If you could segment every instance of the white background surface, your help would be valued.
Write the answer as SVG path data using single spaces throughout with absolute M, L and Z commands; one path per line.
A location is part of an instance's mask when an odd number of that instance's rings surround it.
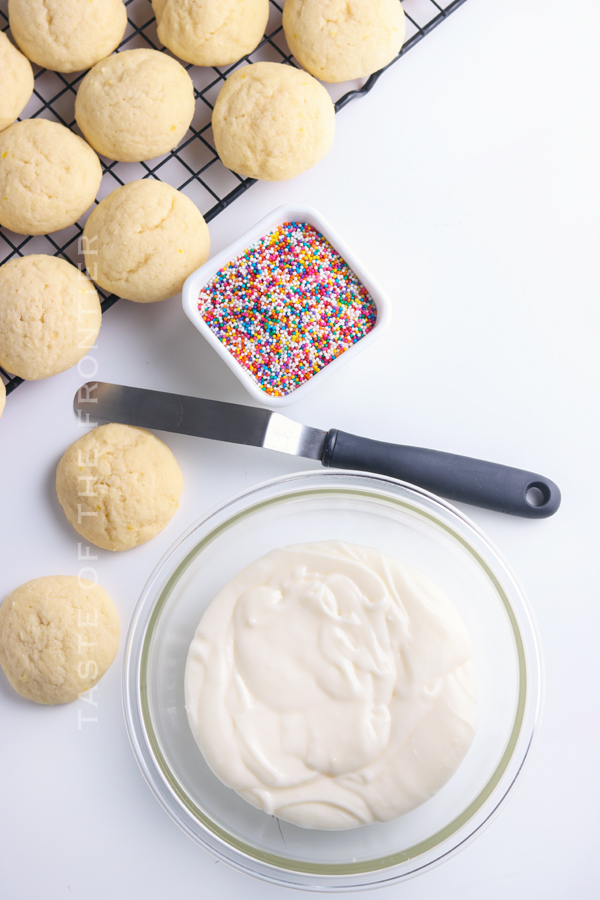
M 555 518 L 535 522 L 464 508 L 489 535 L 520 577 L 538 622 L 546 665 L 546 706 L 531 761 L 513 798 L 487 830 L 455 858 L 409 882 L 382 890 L 381 898 L 469 900 L 598 897 L 599 685 L 598 511 L 594 491 L 598 454 L 598 233 L 600 133 L 599 7 L 595 0 L 566 4 L 551 0 L 471 0 L 386 75 L 371 95 L 340 113 L 334 150 L 316 168 L 290 183 L 257 185 L 210 225 L 215 253 L 281 202 L 312 203 L 328 218 L 389 292 L 395 307 L 394 323 L 381 341 L 288 411 L 299 422 L 487 458 L 545 473 L 563 489 L 563 505 Z M 290 892 L 251 880 L 215 861 L 177 830 L 147 789 L 129 747 L 121 710 L 120 653 L 96 692 L 97 709 L 82 701 L 51 709 L 24 702 L 0 676 L 0 897 L 4 900 L 210 896 L 281 899 Z M 40 574 L 78 573 L 77 536 L 63 517 L 53 490 L 54 467 L 67 446 L 80 435 L 70 401 L 82 378 L 74 369 L 43 383 L 24 384 L 9 398 L 0 426 L 0 596 Z M 184 318 L 178 298 L 147 307 L 122 301 L 106 315 L 95 356 L 100 379 L 247 403 L 243 388 Z M 187 480 L 180 510 L 165 531 L 150 543 L 119 555 L 98 550 L 100 580 L 120 610 L 124 636 L 138 595 L 157 559 L 200 513 L 247 485 L 313 464 L 268 452 L 166 435 Z M 97 719 L 78 728 L 78 715 Z

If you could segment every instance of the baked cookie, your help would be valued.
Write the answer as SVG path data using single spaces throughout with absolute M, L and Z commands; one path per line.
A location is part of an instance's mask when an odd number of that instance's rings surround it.
M 94 66 L 81 82 L 75 102 L 75 116 L 82 133 L 97 152 L 111 159 L 129 162 L 148 160 L 167 153 L 179 144 L 189 127 L 195 111 L 195 100 L 192 80 L 184 68 L 169 55 L 150 49 L 134 49 L 115 54 Z
M 161 42 L 180 58 L 195 65 L 204 66 L 218 66 L 234 63 L 254 50 L 263 36 L 269 16 L 269 0 L 152 0 L 158 27 L 158 36 Z
M 4 130 L 15 121 L 27 104 L 32 94 L 34 86 L 33 71 L 27 58 L 14 47 L 4 32 L 0 32 L 0 84 L 2 88 L 0 95 L 0 131 Z
M 0 665 L 13 688 L 22 696 L 37 703 L 49 705 L 72 702 L 96 684 L 114 660 L 119 646 L 120 626 L 118 614 L 112 600 L 100 586 L 89 580 L 73 576 L 46 576 L 29 581 L 12 592 L 0 606 Z
M 0 224 L 18 234 L 39 235 L 57 231 L 72 226 L 93 202 L 99 189 L 102 173 L 100 162 L 96 154 L 84 140 L 62 125 L 43 119 L 28 119 L 14 124 L 0 134 Z
M 2 378 L 0 378 L 0 417 L 1 417 L 5 406 L 6 398 L 6 389 Z
M 9 24 L 16 43 L 31 61 L 44 68 L 59 72 L 68 73 L 87 69 L 112 53 L 123 38 L 127 23 L 126 10 L 122 0 L 9 0 Z
M 283 11 L 283 25 L 286 39 L 291 51 L 303 67 L 314 76 L 326 82 L 338 82 L 365 77 L 379 70 L 393 60 L 400 50 L 405 37 L 406 21 L 400 0 L 286 0 Z
M 64 260 L 45 255 L 30 255 L 6 263 L 0 267 L 0 365 L 7 371 L 28 380 L 41 379 L 65 370 L 76 364 L 94 345 L 101 323 L 101 308 L 97 292 L 90 280 L 74 266 Z
M 285 64 L 260 62 L 239 69 L 227 79 L 219 94 L 213 111 L 212 122 L 216 149 L 224 165 L 241 176 L 270 181 L 277 181 L 292 178 L 317 163 L 329 150 L 333 142 L 335 127 L 334 106 L 325 88 L 307 73 Z
M 143 303 L 163 300 L 181 291 L 185 279 L 208 258 L 210 243 L 208 228 L 200 212 L 189 198 L 169 185 L 152 179 L 131 182 L 116 189 L 97 206 L 88 219 L 83 236 L 86 265 L 91 278 L 103 288 L 123 298 Z
M 120 424 L 108 424 L 96 428 L 82 437 L 69 447 L 58 464 L 56 478 L 56 488 L 59 501 L 68 520 L 79 534 L 92 543 L 106 550 L 125 550 L 148 541 L 164 528 L 177 510 L 183 484 L 182 473 L 170 449 L 149 431 Z

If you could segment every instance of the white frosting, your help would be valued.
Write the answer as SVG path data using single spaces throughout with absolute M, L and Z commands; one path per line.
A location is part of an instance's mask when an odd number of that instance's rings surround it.
M 302 827 L 341 829 L 395 818 L 424 802 L 443 786 L 459 765 L 472 742 L 476 721 L 475 681 L 470 636 L 452 603 L 425 574 L 373 549 L 336 542 L 320 542 L 275 550 L 241 570 L 221 591 L 206 610 L 190 646 L 185 673 L 185 701 L 191 729 L 210 768 L 225 783 L 256 807 Z

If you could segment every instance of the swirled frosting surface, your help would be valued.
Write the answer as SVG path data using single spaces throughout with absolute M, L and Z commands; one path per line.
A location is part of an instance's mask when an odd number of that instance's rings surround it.
M 395 818 L 424 802 L 443 786 L 462 761 L 472 741 L 476 723 L 476 691 L 470 636 L 454 605 L 434 582 L 421 572 L 371 548 L 331 541 L 298 545 L 272 551 L 243 569 L 220 591 L 203 616 L 190 647 L 185 671 L 185 698 L 190 727 L 209 766 L 220 779 L 256 807 L 300 826 L 325 829 L 343 829 Z

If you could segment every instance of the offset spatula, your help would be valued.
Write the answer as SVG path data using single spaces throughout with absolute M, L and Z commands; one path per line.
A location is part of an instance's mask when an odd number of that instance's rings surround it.
M 75 410 L 83 421 L 95 424 L 95 419 L 265 448 L 320 461 L 323 466 L 363 471 L 390 476 L 413 484 L 452 500 L 527 518 L 546 518 L 557 511 L 561 498 L 557 485 L 545 477 L 526 471 L 489 462 L 438 451 L 382 442 L 331 429 L 327 432 L 297 423 L 280 414 L 264 409 L 100 382 L 87 382 L 76 392 L 74 403 Z

